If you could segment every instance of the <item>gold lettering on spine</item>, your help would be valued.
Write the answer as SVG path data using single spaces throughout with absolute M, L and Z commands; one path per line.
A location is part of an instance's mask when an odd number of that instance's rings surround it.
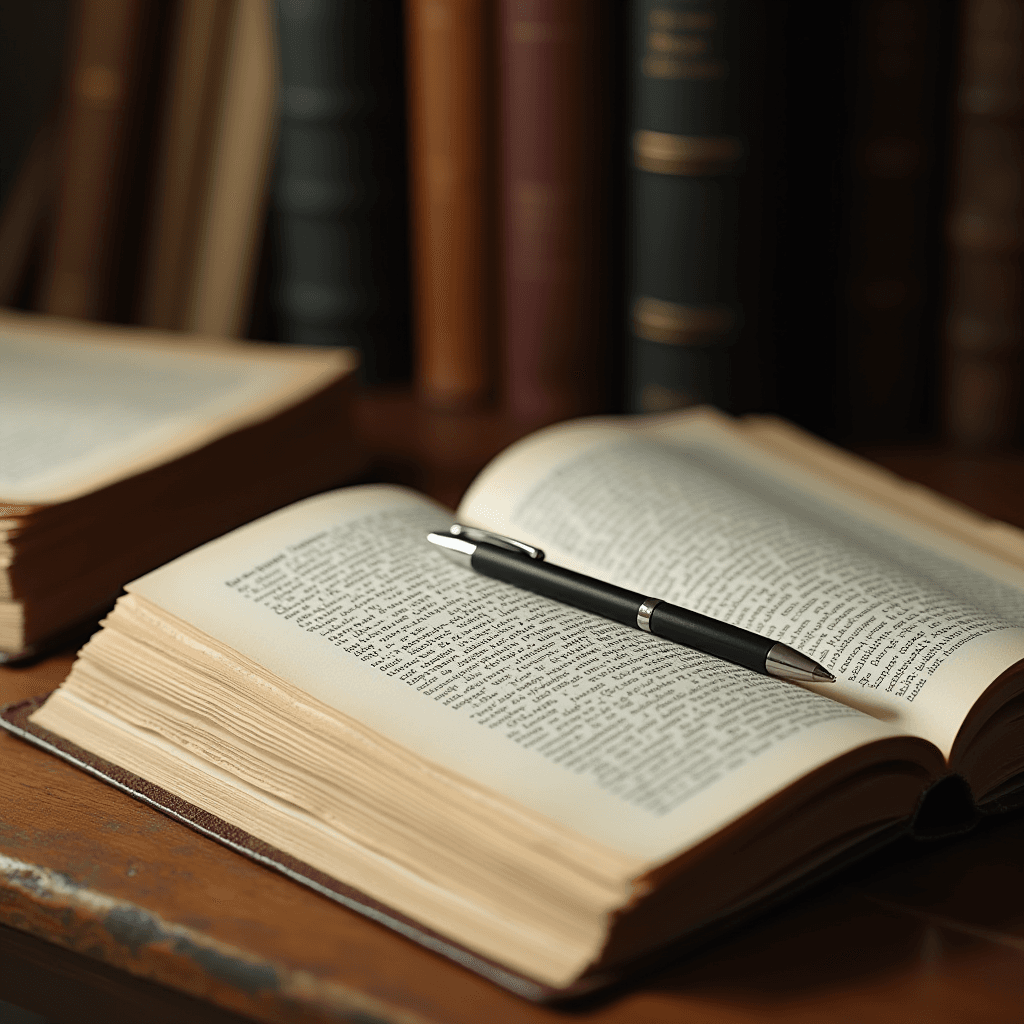
M 634 132 L 633 141 L 634 164 L 637 168 L 657 173 L 683 175 L 719 175 L 728 173 L 736 169 L 745 154 L 741 139 L 733 137 L 684 136 L 646 130 Z
M 659 8 L 650 12 L 649 21 L 651 29 L 646 38 L 646 52 L 642 61 L 642 70 L 645 77 L 666 79 L 709 80 L 722 79 L 728 74 L 728 64 L 714 57 L 711 37 L 698 33 L 709 33 L 718 26 L 714 12 L 704 11 L 680 12 Z
M 737 324 L 736 312 L 724 306 L 689 306 L 641 296 L 635 304 L 633 311 L 633 330 L 637 336 L 653 342 L 677 345 L 707 345 L 723 342 Z

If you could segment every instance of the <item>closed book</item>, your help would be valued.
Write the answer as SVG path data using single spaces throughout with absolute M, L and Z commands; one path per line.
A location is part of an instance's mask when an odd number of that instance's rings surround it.
M 630 129 L 631 161 L 631 271 L 629 285 L 628 406 L 635 411 L 661 411 L 703 402 L 730 403 L 730 351 L 743 321 L 738 295 L 739 174 L 744 164 L 746 141 L 738 119 L 745 69 L 738 43 L 744 5 L 738 0 L 701 0 L 697 2 L 637 0 L 632 9 L 633 93 Z
M 493 14 L 485 0 L 409 0 L 405 7 L 406 29 L 415 369 L 417 391 L 427 403 L 443 408 L 477 404 L 492 394 L 496 364 L 494 199 Z
M 36 305 L 41 311 L 66 316 L 100 319 L 111 318 L 119 271 L 118 261 L 133 145 L 141 140 L 134 131 L 145 94 L 146 53 L 153 12 L 140 0 L 80 0 L 74 20 L 61 124 L 60 177 L 51 234 L 44 258 Z
M 182 0 L 174 8 L 168 65 L 163 86 L 163 101 L 153 171 L 153 180 L 136 314 L 137 322 L 154 327 L 179 330 L 186 324 L 186 306 L 202 265 L 197 259 L 200 226 L 214 165 L 216 117 L 225 79 L 228 33 L 234 12 L 233 0 Z
M 1021 271 L 1021 255 L 1024 250 L 1024 196 L 1019 185 L 1024 154 L 1024 59 L 1024 4 L 1016 0 L 970 0 L 962 5 L 949 210 L 946 226 L 949 258 L 945 319 L 946 362 L 944 382 L 943 425 L 947 440 L 966 448 L 1004 447 L 1021 439 L 1021 374 L 1024 367 L 1024 282 Z
M 265 226 L 276 125 L 277 81 L 272 0 L 225 0 L 227 26 L 218 82 L 212 102 L 211 146 L 205 165 L 204 179 L 198 186 L 200 201 L 194 248 L 188 258 L 190 272 L 184 290 L 181 327 L 186 331 L 222 337 L 245 337 L 250 322 L 260 247 Z
M 65 53 L 71 9 L 70 0 L 52 0 L 48 3 L 26 4 L 5 4 L 0 7 L 0 94 L 4 108 L 0 123 L 0 304 L 9 305 L 18 298 L 44 224 L 45 215 L 52 207 L 56 163 L 54 117 L 67 61 Z
M 501 333 L 506 401 L 513 417 L 525 422 L 551 421 L 600 409 L 604 395 L 609 330 L 607 296 L 607 257 L 614 210 L 609 210 L 604 132 L 615 128 L 605 123 L 607 81 L 604 35 L 609 26 L 607 6 L 575 0 L 503 0 L 499 3 L 500 135 L 499 157 L 500 215 Z
M 340 482 L 360 467 L 360 453 L 350 422 L 351 390 L 356 359 L 351 350 L 324 351 L 253 345 L 8 313 L 0 318 L 0 568 L 0 660 L 36 655 L 75 629 L 89 629 L 129 579 L 179 553 L 271 509 Z
M 930 435 L 935 427 L 940 357 L 939 320 L 945 270 L 942 254 L 942 211 L 945 185 L 944 138 L 949 111 L 953 21 L 951 6 L 920 0 L 874 0 L 855 6 L 849 23 L 851 42 L 849 136 L 845 141 L 844 235 L 845 293 L 838 296 L 841 308 L 836 394 L 839 398 L 838 431 L 849 442 L 906 442 Z
M 401 17 L 397 3 L 365 3 L 355 0 L 281 0 L 277 3 L 281 117 L 274 199 L 278 250 L 277 305 L 282 341 L 306 345 L 349 345 L 361 351 L 363 379 L 373 384 L 402 378 L 408 372 L 408 347 L 404 316 L 406 305 L 402 139 Z

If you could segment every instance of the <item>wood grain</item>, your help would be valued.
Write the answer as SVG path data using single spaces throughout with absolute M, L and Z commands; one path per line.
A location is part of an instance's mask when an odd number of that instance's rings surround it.
M 908 843 L 889 849 L 709 948 L 625 988 L 568 1009 L 531 1005 L 197 834 L 46 754 L 5 734 L 0 742 L 0 997 L 66 1020 L 134 1020 L 191 1019 L 189 998 L 201 1000 L 210 1022 L 243 1018 L 271 1022 L 384 1021 L 404 1024 L 509 1021 L 536 1024 L 573 1020 L 595 1024 L 790 1022 L 1003 1022 L 1019 1018 L 1024 992 L 1024 813 L 988 822 L 969 836 L 933 844 Z M 442 488 L 452 490 L 474 459 L 482 461 L 507 429 L 494 418 L 465 433 L 466 420 L 425 421 L 397 396 L 390 407 L 362 408 L 364 423 L 377 422 L 377 473 L 401 464 L 404 438 L 419 424 L 415 451 L 406 450 L 406 470 L 425 479 L 439 469 Z M 936 452 L 876 452 L 881 462 L 1024 526 L 1024 457 L 1004 457 L 996 466 Z M 70 653 L 28 667 L 0 669 L 0 703 L 51 689 L 69 669 Z

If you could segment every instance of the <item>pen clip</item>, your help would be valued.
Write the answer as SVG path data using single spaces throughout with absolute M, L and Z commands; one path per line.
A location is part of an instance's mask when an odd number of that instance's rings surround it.
M 460 537 L 475 543 L 485 543 L 500 547 L 521 554 L 538 561 L 543 560 L 545 556 L 543 550 L 522 542 L 478 528 L 459 524 L 453 524 L 448 531 L 452 536 Z

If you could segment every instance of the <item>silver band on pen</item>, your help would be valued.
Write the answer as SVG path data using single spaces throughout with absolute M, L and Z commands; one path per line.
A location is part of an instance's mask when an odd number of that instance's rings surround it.
M 661 599 L 645 598 L 638 608 L 636 619 L 638 628 L 646 632 L 651 633 L 650 622 L 651 615 L 657 605 L 661 603 Z

